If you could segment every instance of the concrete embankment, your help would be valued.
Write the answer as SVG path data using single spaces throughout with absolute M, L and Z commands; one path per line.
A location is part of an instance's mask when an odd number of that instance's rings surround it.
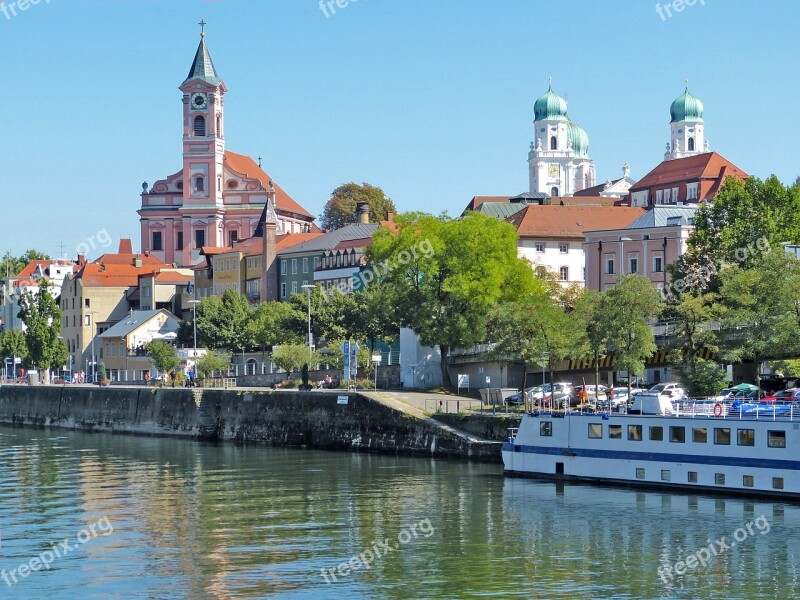
M 21 426 L 56 427 L 91 431 L 179 437 L 247 443 L 455 458 L 500 462 L 500 443 L 484 439 L 428 417 L 413 407 L 374 395 L 328 391 L 299 392 L 295 391 L 162 389 L 140 387 L 38 386 L 0 386 L 0 423 Z

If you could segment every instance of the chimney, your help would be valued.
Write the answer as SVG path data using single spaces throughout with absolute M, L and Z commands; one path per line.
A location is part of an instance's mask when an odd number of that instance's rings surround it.
M 358 222 L 361 224 L 369 224 L 370 220 L 370 212 L 369 203 L 365 201 L 357 202 L 357 212 Z
M 137 254 L 134 259 L 133 263 L 134 267 L 138 269 L 141 268 L 143 264 L 142 259 L 140 254 Z
M 78 254 L 77 266 L 79 268 L 83 267 L 86 263 L 86 261 L 85 254 Z
M 395 213 L 392 211 L 387 211 L 386 221 L 389 222 L 394 222 Z

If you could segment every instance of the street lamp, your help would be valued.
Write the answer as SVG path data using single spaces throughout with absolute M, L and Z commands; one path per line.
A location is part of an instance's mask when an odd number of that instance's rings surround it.
M 307 292 L 308 302 L 308 333 L 307 338 L 309 349 L 309 358 L 312 354 L 312 349 L 313 341 L 311 329 L 311 293 L 315 286 L 312 284 L 305 284 L 300 287 Z
M 91 332 L 92 339 L 91 344 L 91 350 L 92 384 L 96 383 L 96 369 L 95 346 L 95 336 L 96 331 L 94 317 L 96 313 L 94 312 L 89 312 L 88 314 L 90 318 Z
M 625 275 L 626 268 L 625 267 L 624 242 L 629 241 L 633 241 L 632 238 L 625 236 L 619 238 L 620 245 L 621 263 L 621 275 Z
M 194 360 L 192 369 L 196 376 L 197 371 L 196 368 L 197 358 L 196 359 L 197 344 L 196 315 L 196 307 L 200 302 L 200 300 L 193 299 L 186 302 L 192 305 L 193 311 L 193 351 L 192 356 Z

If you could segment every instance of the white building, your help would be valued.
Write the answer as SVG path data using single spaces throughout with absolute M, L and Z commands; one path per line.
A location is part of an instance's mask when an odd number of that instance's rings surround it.
M 581 127 L 571 120 L 567 113 L 567 101 L 555 94 L 550 86 L 547 92 L 535 102 L 534 132 L 535 136 L 528 155 L 530 187 L 530 193 L 545 193 L 552 197 L 573 195 L 577 192 L 595 186 L 595 165 L 588 155 L 589 142 L 587 134 Z
M 7 281 L 4 290 L 3 315 L 3 326 L 10 329 L 24 330 L 24 326 L 18 316 L 20 309 L 19 300 L 26 291 L 37 296 L 39 289 L 39 281 L 43 279 L 50 283 L 50 293 L 55 299 L 60 296 L 63 283 L 66 276 L 72 274 L 76 266 L 74 262 L 66 260 L 54 259 L 31 261 L 16 277 L 10 277 Z

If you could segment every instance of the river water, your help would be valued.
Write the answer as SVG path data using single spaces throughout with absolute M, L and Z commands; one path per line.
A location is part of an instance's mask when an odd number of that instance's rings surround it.
M 189 441 L 62 431 L 0 428 L 0 598 L 442 598 L 799 598 L 800 506 L 785 503 L 648 492 L 503 478 L 501 466 L 357 454 L 206 444 Z

